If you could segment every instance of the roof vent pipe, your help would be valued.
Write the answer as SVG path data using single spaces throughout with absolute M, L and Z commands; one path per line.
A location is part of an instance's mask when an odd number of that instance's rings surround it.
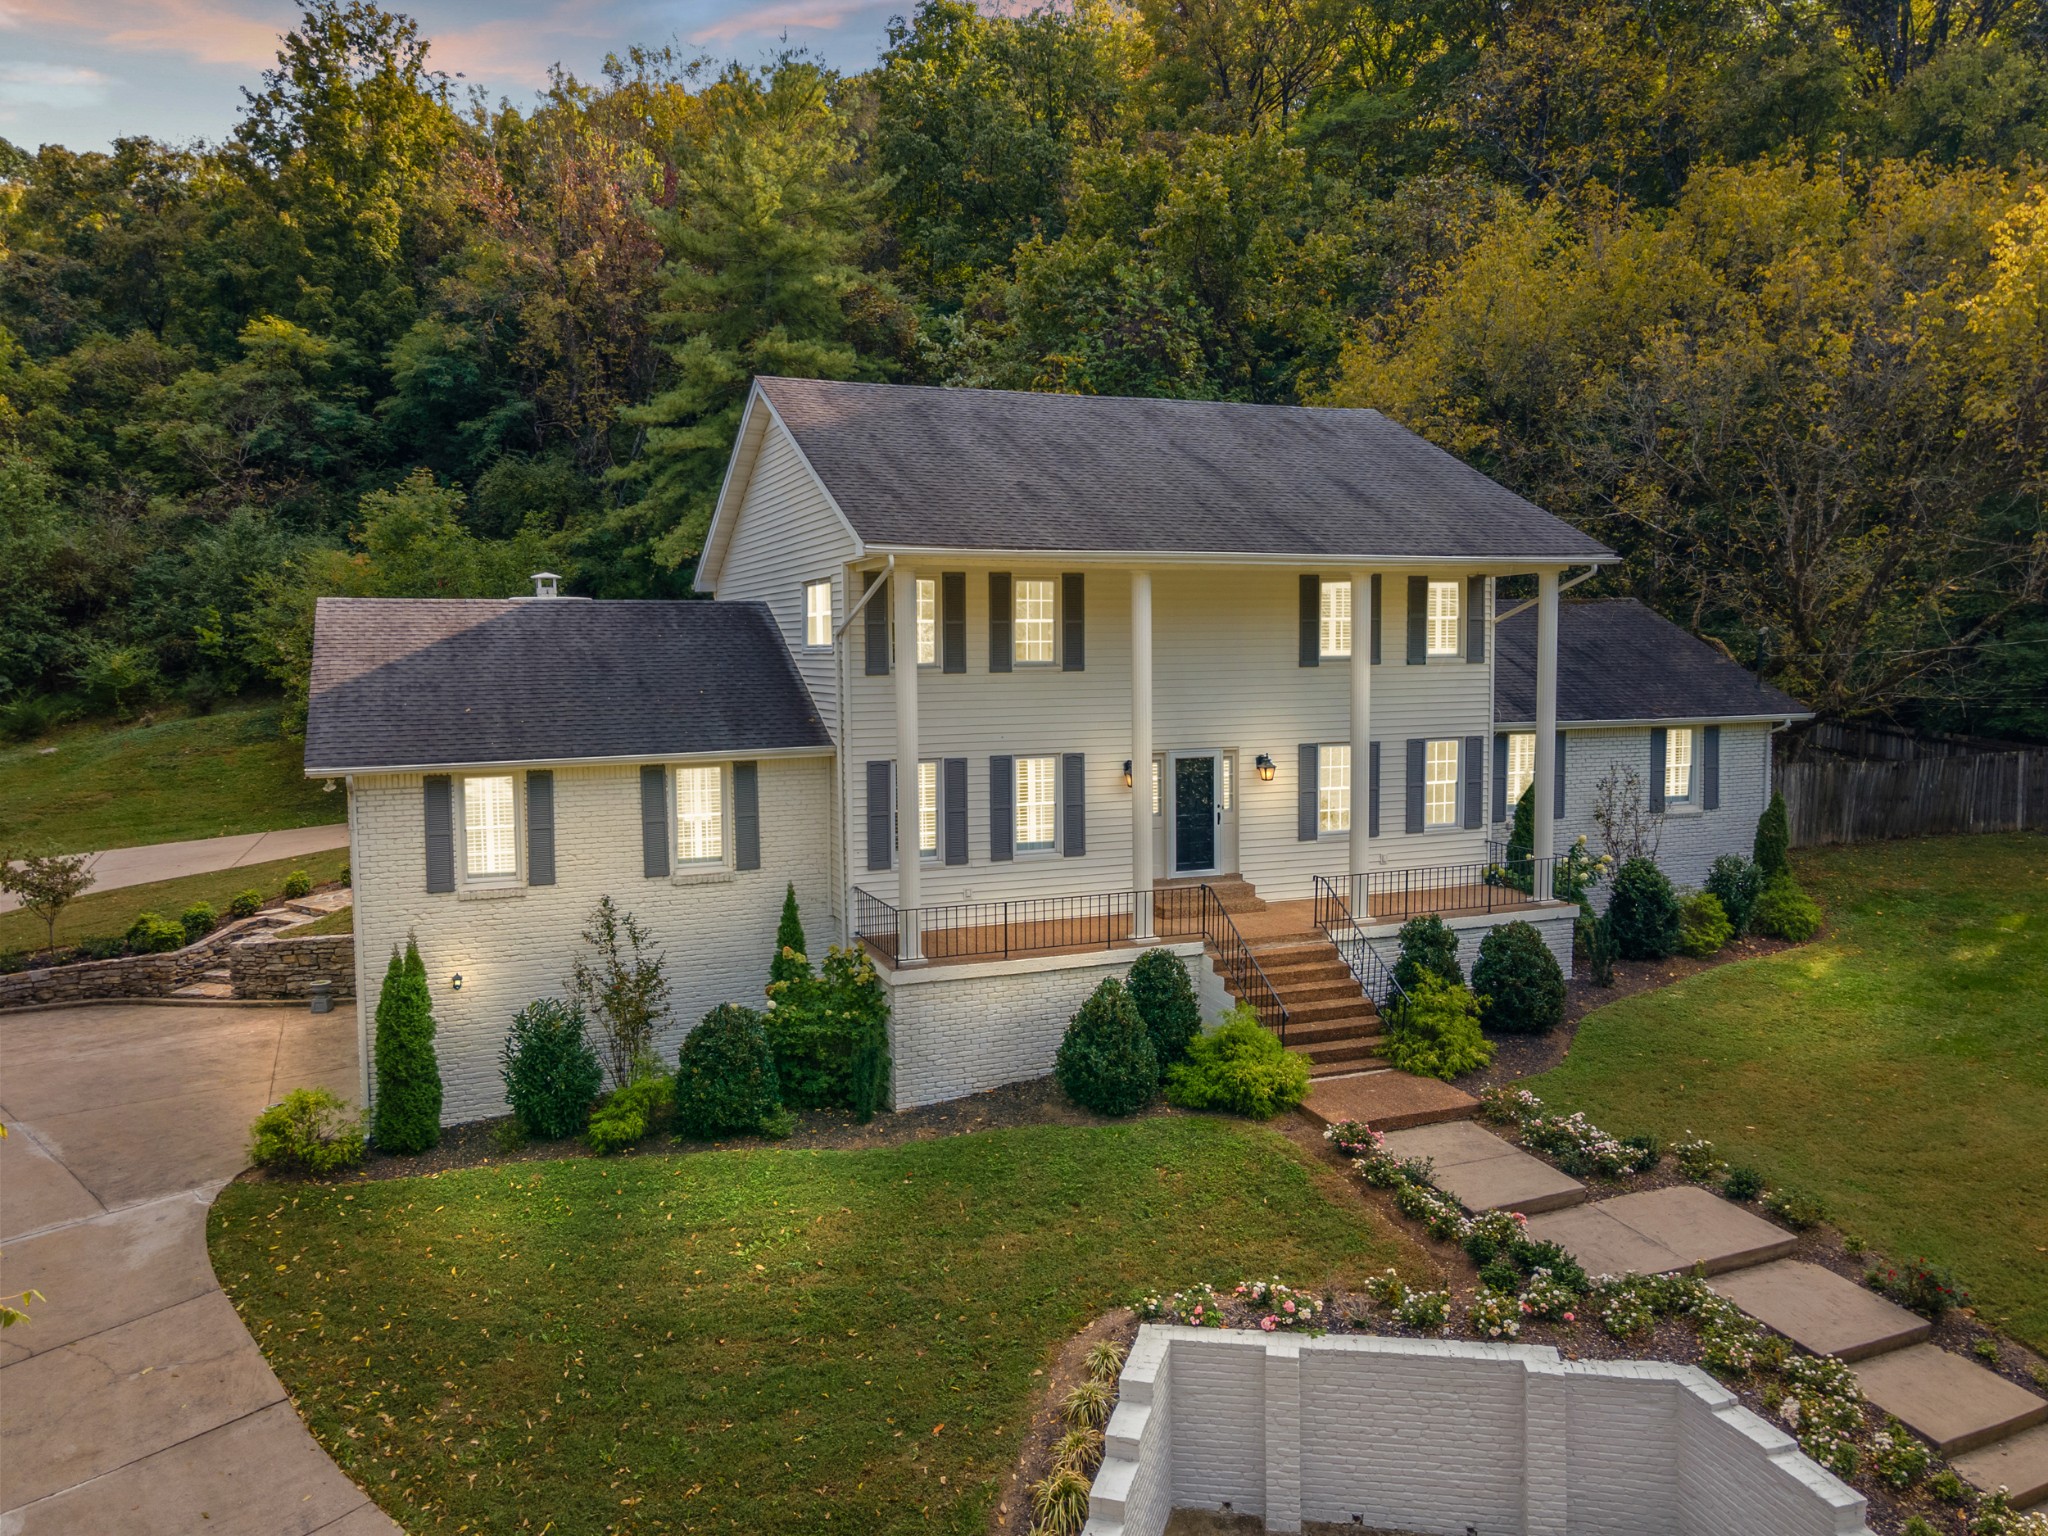
M 555 598 L 559 596 L 558 585 L 560 578 L 556 572 L 538 572 L 531 575 L 535 590 L 533 595 L 537 598 Z

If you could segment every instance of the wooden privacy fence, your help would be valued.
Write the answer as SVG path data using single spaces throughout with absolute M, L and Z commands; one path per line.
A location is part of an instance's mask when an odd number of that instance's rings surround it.
M 2034 750 L 1923 757 L 1915 760 L 1872 761 L 1820 756 L 1778 764 L 1775 782 L 1785 798 L 1793 847 L 1859 842 L 1927 835 L 2048 829 L 2048 751 Z

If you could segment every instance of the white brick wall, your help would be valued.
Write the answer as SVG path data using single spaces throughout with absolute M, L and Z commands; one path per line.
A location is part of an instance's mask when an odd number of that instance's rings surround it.
M 785 884 L 794 880 L 811 946 L 820 959 L 833 933 L 827 853 L 832 782 L 828 758 L 760 760 L 761 868 L 699 883 L 643 875 L 638 765 L 590 765 L 555 770 L 557 884 L 515 887 L 487 898 L 425 891 L 423 782 L 418 774 L 362 775 L 351 786 L 351 844 L 360 1007 L 367 1063 L 374 1010 L 391 949 L 416 934 L 434 1002 L 446 1124 L 503 1113 L 500 1047 L 514 1013 L 536 997 L 567 997 L 566 979 L 590 911 L 605 893 L 638 918 L 666 954 L 673 1009 L 656 1047 L 671 1062 L 683 1036 L 711 1007 L 726 1001 L 761 1006 Z M 460 994 L 449 983 L 458 971 L 465 980 Z
M 1655 1362 L 1563 1362 L 1551 1348 L 1348 1336 L 1319 1338 L 1146 1325 L 1130 1350 L 1091 1503 L 1090 1536 L 1160 1536 L 1174 1507 L 1260 1513 L 1272 1531 L 1299 1530 L 1303 1519 L 1456 1535 L 1472 1529 L 1505 1536 L 1868 1536 L 1862 1497 L 1799 1453 L 1795 1444 L 1695 1368 Z
M 1061 1038 L 1074 1013 L 1105 977 L 1126 978 L 1136 951 L 1125 950 L 1108 957 L 1100 953 L 1038 957 L 978 964 L 942 964 L 882 973 L 891 1003 L 890 1042 L 893 1064 L 893 1108 L 900 1110 L 947 1100 L 1049 1074 Z M 1207 1019 L 1214 1020 L 1221 991 L 1198 943 L 1167 945 L 1187 963 Z

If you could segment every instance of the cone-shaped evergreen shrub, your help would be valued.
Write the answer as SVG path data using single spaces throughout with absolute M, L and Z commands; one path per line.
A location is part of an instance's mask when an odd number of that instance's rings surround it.
M 1061 1088 L 1075 1104 L 1102 1114 L 1127 1115 L 1148 1105 L 1159 1093 L 1160 1074 L 1151 1038 L 1126 989 L 1115 977 L 1105 978 L 1072 1019 L 1056 1055 L 1054 1074 Z
M 1154 948 L 1141 953 L 1130 970 L 1127 987 L 1131 999 L 1150 1036 L 1158 1066 L 1164 1072 L 1186 1057 L 1190 1043 L 1201 1031 L 1200 1009 L 1193 984 L 1183 961 L 1169 950 Z
M 376 1010 L 374 1051 L 377 1087 L 372 1122 L 372 1140 L 382 1151 L 393 1153 L 418 1153 L 438 1144 L 443 1094 L 434 1043 L 435 1028 L 425 970 L 415 942 L 409 939 L 403 957 L 394 949 Z
M 1534 882 L 1533 847 L 1533 812 L 1534 784 L 1526 788 L 1515 804 L 1504 872 L 1504 883 L 1509 887 L 1526 892 L 1532 891 Z
M 1435 914 L 1409 919 L 1398 932 L 1399 954 L 1393 976 L 1403 989 L 1412 991 L 1421 975 L 1426 972 L 1453 986 L 1462 986 L 1465 978 L 1458 956 L 1458 942 L 1455 934 Z
M 686 1038 L 680 1050 L 673 1113 L 677 1136 L 691 1140 L 758 1131 L 781 1109 L 776 1068 L 761 1015 L 754 1010 L 730 1003 L 714 1007 Z
M 787 887 L 775 941 L 775 953 L 771 960 L 770 983 L 801 979 L 811 974 L 805 935 L 792 882 Z
M 603 1082 L 602 1067 L 587 1038 L 585 1016 L 577 1006 L 552 998 L 536 1000 L 516 1015 L 502 1049 L 501 1066 L 507 1099 L 521 1130 L 530 1137 L 555 1141 L 581 1133 Z
M 1567 988 L 1561 967 L 1535 926 L 1520 920 L 1491 930 L 1482 942 L 1472 975 L 1472 988 L 1481 998 L 1485 1026 L 1500 1032 L 1533 1034 L 1546 1032 L 1562 1022 Z
M 1754 861 L 1760 870 L 1765 884 L 1789 870 L 1789 822 L 1782 794 L 1774 791 L 1768 807 L 1758 821 L 1753 846 Z
M 1677 946 L 1680 928 L 1680 906 L 1672 884 L 1652 860 L 1638 856 L 1624 864 L 1617 875 L 1606 918 L 1619 957 L 1632 960 L 1649 960 L 1667 958 Z

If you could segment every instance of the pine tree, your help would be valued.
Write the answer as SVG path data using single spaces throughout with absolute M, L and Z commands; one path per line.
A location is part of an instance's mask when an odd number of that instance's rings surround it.
M 1761 872 L 1766 884 L 1787 871 L 1789 862 L 1789 821 L 1782 794 L 1774 791 L 1768 808 L 1758 821 L 1753 844 L 1754 861 Z
M 771 961 L 770 984 L 807 978 L 812 974 L 807 949 L 806 939 L 792 882 L 787 887 L 775 941 L 775 953 Z
M 373 1117 L 373 1140 L 380 1149 L 393 1153 L 418 1153 L 438 1144 L 443 1093 L 434 1043 L 435 1028 L 425 969 L 415 941 L 409 938 L 403 955 L 394 947 L 377 1006 L 374 1050 L 377 1088 Z

